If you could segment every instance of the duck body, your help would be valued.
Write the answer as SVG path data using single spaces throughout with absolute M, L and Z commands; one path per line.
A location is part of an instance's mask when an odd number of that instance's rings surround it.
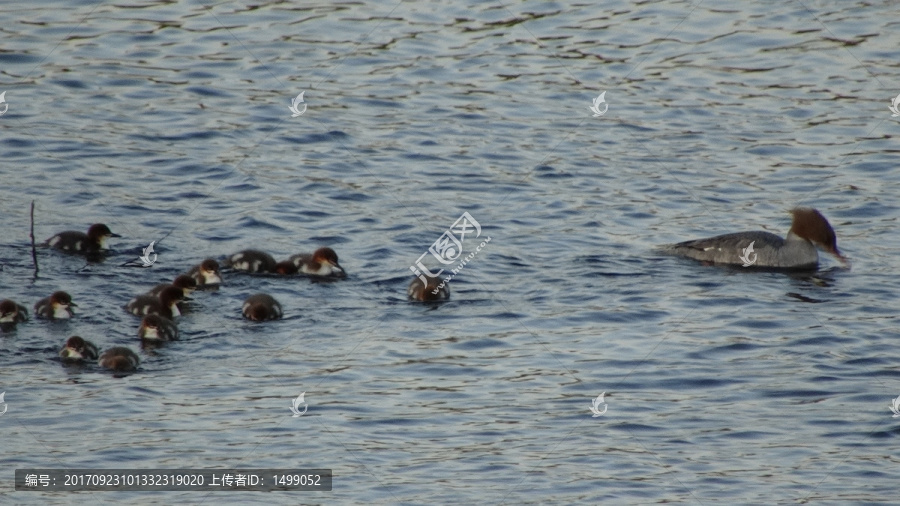
M 138 355 L 133 351 L 126 347 L 112 347 L 104 352 L 99 358 L 99 365 L 104 368 L 117 372 L 130 372 L 136 370 L 140 363 Z
M 42 245 L 58 250 L 71 253 L 84 254 L 94 254 L 107 249 L 107 240 L 111 237 L 122 237 L 114 233 L 104 224 L 94 224 L 89 227 L 87 233 L 76 231 L 66 231 L 56 234 L 45 241 Z
M 251 273 L 268 273 L 273 272 L 277 263 L 275 259 L 268 253 L 258 250 L 248 249 L 228 256 L 222 264 L 235 270 L 244 271 Z
M 422 281 L 419 277 L 414 278 L 409 285 L 407 292 L 409 299 L 417 301 L 429 302 L 440 301 L 449 299 L 450 294 L 449 285 L 445 283 L 438 277 L 427 277 L 427 284 Z
M 846 259 L 838 250 L 834 231 L 826 219 L 817 210 L 809 208 L 798 208 L 791 211 L 793 216 L 792 225 L 785 238 L 769 232 L 757 231 L 732 233 L 706 238 L 665 245 L 658 247 L 660 252 L 684 257 L 709 263 L 759 268 L 780 269 L 815 269 L 819 263 L 818 247 L 831 254 L 846 264 Z

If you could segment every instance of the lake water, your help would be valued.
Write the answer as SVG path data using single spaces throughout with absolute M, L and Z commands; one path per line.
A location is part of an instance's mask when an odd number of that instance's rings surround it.
M 77 318 L 59 323 L 33 319 L 0 336 L 0 385 L 8 409 L 0 418 L 0 502 L 20 504 L 140 503 L 611 504 L 858 504 L 891 501 L 900 478 L 899 423 L 888 407 L 900 391 L 897 303 L 900 120 L 887 109 L 900 90 L 897 9 L 892 3 L 742 1 L 726 7 L 685 2 L 137 2 L 45 2 L 0 6 L 0 86 L 9 109 L 0 117 L 0 296 L 30 306 L 56 289 L 68 290 L 79 305 Z M 180 318 L 181 341 L 143 350 L 135 335 L 139 320 L 121 309 L 130 298 L 208 258 L 256 247 L 282 258 L 328 245 L 336 250 L 350 278 L 335 283 L 230 274 L 219 291 L 194 293 L 191 313 Z M 14 492 L 13 469 L 24 468 L 332 468 L 332 492 Z M 790 207 L 814 206 L 830 219 L 851 269 L 825 256 L 817 274 L 791 275 L 712 267 L 652 253 L 653 245 L 741 230 L 788 231 Z M 486 236 L 492 240 L 450 281 L 451 301 L 435 307 L 405 301 L 411 266 L 464 211 L 481 223 L 482 237 L 462 244 L 466 255 Z M 29 205 L 34 201 L 36 239 L 101 221 L 121 235 L 102 264 L 40 249 L 38 277 L 31 260 Z M 103 348 L 125 344 L 140 353 L 141 368 L 125 377 L 61 364 L 56 354 L 69 335 L 81 335 Z M 286 318 L 256 325 L 239 317 L 243 298 L 262 290 L 282 301 Z M 158 260 L 149 270 L 124 266 L 154 240 Z M 291 401 L 304 391 L 308 411 L 292 418 Z M 593 418 L 590 403 L 604 391 L 607 412 Z M 594 118 L 591 103 L 604 90 L 606 113 Z M 301 91 L 306 112 L 294 118 L 288 108 Z

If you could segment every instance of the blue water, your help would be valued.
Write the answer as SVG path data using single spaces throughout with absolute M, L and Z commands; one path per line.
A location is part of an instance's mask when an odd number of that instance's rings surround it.
M 887 108 L 900 89 L 896 10 L 893 4 L 753 1 L 722 5 L 663 1 L 638 3 L 495 2 L 229 3 L 34 2 L 0 7 L 0 87 L 9 109 L 0 117 L 0 295 L 28 306 L 57 289 L 69 291 L 79 305 L 77 318 L 65 322 L 29 321 L 0 336 L 0 387 L 9 410 L 0 417 L 0 502 L 22 504 L 140 503 L 613 504 L 685 503 L 700 504 L 856 504 L 891 501 L 900 475 L 890 401 L 900 394 L 897 313 L 898 119 Z M 145 492 L 51 493 L 13 491 L 13 469 L 24 468 L 332 468 L 332 492 L 263 493 Z M 132 297 L 202 261 L 253 247 L 282 257 L 331 245 L 351 277 L 336 283 L 230 274 L 219 291 L 194 293 L 191 313 L 180 318 L 181 341 L 143 350 L 135 335 L 139 320 L 121 308 Z M 652 253 L 656 244 L 742 230 L 788 231 L 787 208 L 813 205 L 832 221 L 850 270 L 825 256 L 819 273 L 793 276 L 705 266 Z M 450 283 L 451 301 L 433 308 L 405 301 L 411 265 L 466 210 L 480 223 L 489 242 Z M 102 264 L 41 250 L 36 278 L 31 257 L 29 205 L 34 201 L 36 239 L 103 221 L 122 237 Z M 102 347 L 131 346 L 143 359 L 139 372 L 123 377 L 61 364 L 55 355 L 69 335 L 81 335 Z M 240 318 L 241 301 L 262 290 L 282 301 L 286 318 L 255 325 Z M 149 270 L 122 266 L 154 240 L 159 261 Z M 303 90 L 307 111 L 294 119 L 287 106 Z M 609 111 L 594 118 L 588 107 L 603 90 Z M 592 418 L 591 401 L 603 391 L 608 412 Z M 293 418 L 289 407 L 302 391 L 309 411 Z

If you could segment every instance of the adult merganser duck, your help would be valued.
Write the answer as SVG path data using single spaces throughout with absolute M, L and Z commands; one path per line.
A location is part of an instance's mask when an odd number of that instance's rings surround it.
M 761 231 L 732 233 L 713 237 L 660 246 L 659 251 L 711 263 L 750 266 L 760 268 L 808 269 L 817 267 L 819 259 L 816 246 L 833 255 L 847 265 L 848 261 L 838 250 L 834 231 L 829 223 L 819 211 L 811 208 L 797 208 L 790 211 L 793 217 L 791 228 L 784 239 L 772 233 Z

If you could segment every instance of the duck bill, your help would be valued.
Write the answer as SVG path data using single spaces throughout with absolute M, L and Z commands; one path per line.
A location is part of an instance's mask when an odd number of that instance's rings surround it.
M 828 252 L 830 253 L 834 256 L 846 266 L 848 267 L 851 265 L 849 260 L 846 256 L 842 255 L 836 247 L 832 249 Z

